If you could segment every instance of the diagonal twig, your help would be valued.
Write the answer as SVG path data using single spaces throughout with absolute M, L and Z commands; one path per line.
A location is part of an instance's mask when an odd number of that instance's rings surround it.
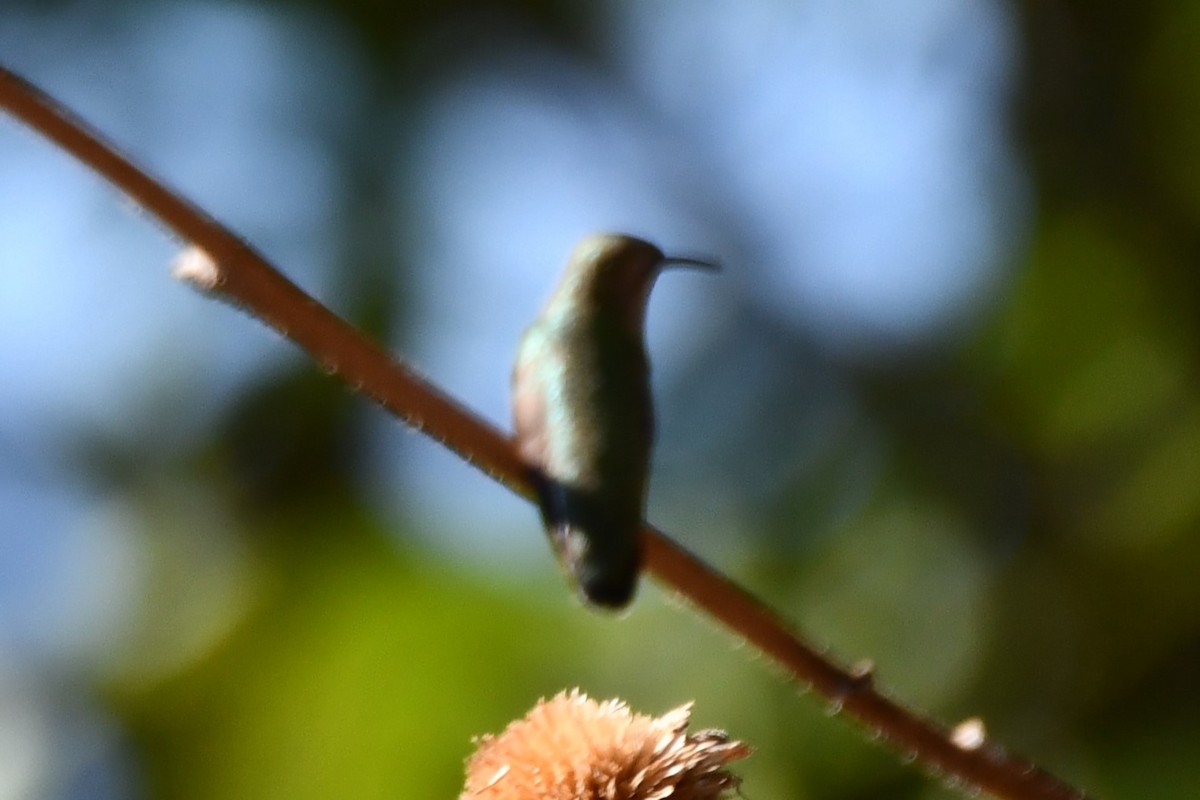
M 526 469 L 515 454 L 509 438 L 387 353 L 296 286 L 244 242 L 202 210 L 180 197 L 115 151 L 65 107 L 13 73 L 0 66 L 0 107 L 107 179 L 189 245 L 177 263 L 176 274 L 207 293 L 233 303 L 280 332 L 382 406 L 524 497 L 533 496 Z M 1031 763 L 987 741 L 970 722 L 952 731 L 910 710 L 874 688 L 870 667 L 844 668 L 808 644 L 790 626 L 755 597 L 648 524 L 642 530 L 647 570 L 784 667 L 801 685 L 808 685 L 889 744 L 952 782 L 1014 800 L 1086 800 L 1084 793 Z

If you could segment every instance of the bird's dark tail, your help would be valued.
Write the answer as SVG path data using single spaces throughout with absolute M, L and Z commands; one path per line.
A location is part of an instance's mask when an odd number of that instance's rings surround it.
M 584 600 L 591 605 L 618 610 L 628 605 L 636 592 L 641 565 L 639 519 L 622 519 L 593 494 L 570 487 L 549 479 L 540 473 L 535 473 L 533 478 L 537 491 L 542 520 L 558 559 Z

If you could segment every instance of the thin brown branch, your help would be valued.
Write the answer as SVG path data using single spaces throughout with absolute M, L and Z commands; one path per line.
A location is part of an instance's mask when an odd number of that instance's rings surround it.
M 180 198 L 109 147 L 68 110 L 14 74 L 0 67 L 0 106 L 110 181 L 192 246 L 186 251 L 176 273 L 201 289 L 236 304 L 286 336 L 375 401 L 521 495 L 532 496 L 528 476 L 507 437 L 409 369 L 294 285 L 245 243 L 198 208 Z M 849 716 L 855 718 L 889 744 L 949 781 L 1015 800 L 1062 800 L 1086 795 L 1025 760 L 985 741 L 961 739 L 875 690 L 869 668 L 844 669 L 812 647 L 759 600 L 651 526 L 643 529 L 647 568 L 662 581 L 786 668 L 801 685 L 809 685 Z

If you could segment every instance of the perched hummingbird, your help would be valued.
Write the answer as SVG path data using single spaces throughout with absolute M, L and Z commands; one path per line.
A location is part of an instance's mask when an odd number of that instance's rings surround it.
M 645 506 L 654 421 L 644 331 L 648 295 L 661 269 L 672 265 L 715 268 L 713 264 L 692 259 L 668 258 L 655 245 L 629 236 L 602 234 L 585 238 L 571 254 L 561 281 L 540 314 L 521 339 L 513 375 L 512 394 L 516 447 L 533 474 L 544 524 L 558 558 L 586 601 L 611 608 L 625 607 L 634 595 L 641 564 L 639 530 Z

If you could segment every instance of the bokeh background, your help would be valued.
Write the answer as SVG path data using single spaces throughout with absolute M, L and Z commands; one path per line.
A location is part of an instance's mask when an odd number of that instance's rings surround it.
M 872 657 L 886 688 L 948 721 L 980 714 L 993 737 L 1106 798 L 1194 798 L 1200 790 L 1200 223 L 1200 5 L 1189 2 L 865 0 L 579 3 L 553 0 L 166 2 L 2 0 L 0 59 L 81 113 L 126 152 L 243 234 L 301 284 L 480 412 L 505 426 L 511 353 L 579 236 L 601 228 L 639 233 L 675 253 L 717 257 L 720 275 L 668 274 L 651 302 L 650 339 L 661 422 L 649 517 L 756 591 L 844 660 Z M 694 698 L 698 726 L 722 726 L 757 748 L 742 770 L 746 798 L 937 798 L 957 796 L 791 686 L 768 664 L 649 583 L 622 619 L 586 613 L 565 590 L 530 508 L 351 392 L 261 325 L 168 279 L 176 244 L 115 192 L 7 118 L 0 136 L 0 798 L 455 798 L 472 735 L 498 730 L 542 697 L 573 686 L 657 713 Z

